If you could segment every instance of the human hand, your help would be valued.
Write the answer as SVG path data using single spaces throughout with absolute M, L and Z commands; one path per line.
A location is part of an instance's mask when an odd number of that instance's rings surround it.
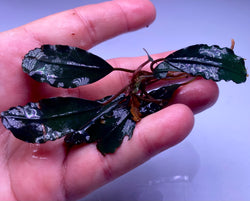
M 136 126 L 132 139 L 127 142 L 126 138 L 119 149 L 113 154 L 108 154 L 104 157 L 97 150 L 94 144 L 83 145 L 70 148 L 64 146 L 63 139 L 39 145 L 28 144 L 17 139 L 0 124 L 0 200 L 68 200 L 77 199 L 83 196 L 141 164 L 153 156 L 183 140 L 190 131 L 193 125 L 193 112 L 199 112 L 210 106 L 216 101 L 218 94 L 218 89 L 215 82 L 199 79 L 179 89 L 172 101 L 172 105 L 141 120 Z M 21 65 L 23 56 L 30 50 L 43 44 L 61 44 L 75 46 L 87 49 L 105 40 L 125 32 L 135 30 L 150 24 L 155 19 L 155 10 L 152 4 L 146 0 L 138 0 L 136 4 L 131 0 L 119 0 L 95 5 L 82 7 L 57 14 L 0 34 L 0 94 L 1 100 L 0 111 L 7 110 L 10 106 L 23 105 L 29 102 L 37 102 L 39 99 L 58 96 L 73 96 L 91 99 L 98 99 L 116 92 L 129 81 L 128 74 L 123 72 L 114 72 L 96 83 L 74 89 L 56 89 L 45 84 L 37 83 L 22 72 Z M 123 58 L 113 59 L 109 61 L 112 66 L 127 68 L 132 66 L 136 67 L 144 61 L 146 57 L 138 58 Z

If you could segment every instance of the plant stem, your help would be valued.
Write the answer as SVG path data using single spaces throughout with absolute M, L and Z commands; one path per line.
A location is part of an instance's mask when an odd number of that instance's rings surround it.
M 134 73 L 136 71 L 134 70 L 127 69 L 121 68 L 113 68 L 114 71 L 122 71 L 130 73 Z
M 125 91 L 126 91 L 126 89 L 130 86 L 128 85 L 123 88 L 117 93 L 105 102 L 102 104 L 105 105 L 111 102 L 115 99 L 121 94 Z

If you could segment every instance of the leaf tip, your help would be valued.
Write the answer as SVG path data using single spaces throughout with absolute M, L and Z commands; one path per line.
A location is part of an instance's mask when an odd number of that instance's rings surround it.
M 153 59 L 145 48 L 142 49 L 146 52 L 146 53 L 148 57 L 148 60 L 152 62 L 155 61 Z

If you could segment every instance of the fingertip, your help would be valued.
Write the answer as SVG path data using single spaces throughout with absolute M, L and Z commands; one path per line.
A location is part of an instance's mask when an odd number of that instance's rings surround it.
M 201 112 L 206 109 L 214 105 L 218 98 L 219 93 L 219 89 L 217 85 L 214 81 L 210 80 L 206 80 L 202 78 L 197 78 L 196 80 L 192 82 L 187 85 L 183 86 L 176 91 L 175 95 L 171 101 L 171 104 L 181 103 L 186 105 L 191 108 L 191 109 L 195 114 Z
M 138 28 L 134 26 L 135 25 L 146 26 L 148 26 L 155 20 L 156 16 L 156 10 L 152 2 L 148 0 L 137 0 L 135 5 L 134 0 L 115 0 L 116 3 L 120 5 L 120 6 L 124 11 L 129 10 L 129 16 L 126 16 L 130 19 L 133 19 L 133 21 L 131 21 L 134 25 L 130 26 L 131 27 L 131 31 Z M 137 14 L 140 13 L 140 15 Z M 136 24 L 135 22 L 136 20 Z

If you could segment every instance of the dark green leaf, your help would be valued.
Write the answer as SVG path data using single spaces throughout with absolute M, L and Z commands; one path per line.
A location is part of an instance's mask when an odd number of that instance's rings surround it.
M 127 118 L 122 121 L 121 124 L 117 125 L 111 132 L 99 141 L 98 141 L 97 145 L 97 149 L 104 155 L 107 153 L 114 153 L 118 147 L 122 144 L 124 138 L 127 134 L 129 136 L 129 140 L 132 137 L 133 131 L 135 127 L 136 123 L 132 120 L 127 117 Z
M 140 110 L 140 111 L 143 117 L 147 116 L 160 110 L 166 106 L 169 102 L 172 97 L 174 92 L 182 85 L 180 84 L 172 84 L 174 85 L 163 86 L 156 89 L 154 89 L 149 92 L 150 96 L 157 100 L 163 100 L 159 103 L 142 101 L 141 103 Z
M 116 149 L 120 146 L 125 136 L 128 135 L 130 139 L 131 138 L 133 133 L 133 130 L 135 126 L 135 121 L 131 120 L 131 116 L 128 105 L 129 101 L 129 97 L 126 100 L 119 104 L 111 111 L 102 116 L 96 123 L 87 130 L 87 132 L 92 133 L 93 139 L 98 139 L 97 142 L 97 147 L 100 152 L 104 154 L 107 153 L 114 153 Z
M 7 129 L 11 130 L 15 137 L 24 141 L 35 143 L 43 143 L 49 140 L 55 140 L 62 137 L 67 134 L 75 131 L 81 129 L 82 125 L 88 122 L 95 117 L 102 106 L 99 102 L 84 100 L 85 99 L 73 98 L 69 97 L 67 98 L 57 97 L 59 98 L 44 99 L 36 103 L 29 103 L 23 107 L 21 106 L 9 109 L 9 110 L 1 113 L 2 120 L 3 124 Z
M 65 142 L 71 144 L 79 144 L 83 142 L 88 142 L 89 143 L 93 142 L 97 142 L 97 147 L 99 151 L 103 154 L 109 153 L 113 153 L 121 144 L 125 135 L 132 136 L 133 131 L 135 124 L 135 122 L 131 120 L 131 116 L 128 105 L 129 101 L 129 96 L 125 100 L 123 97 L 119 98 L 105 107 L 107 108 L 102 110 L 104 111 L 95 119 L 93 124 L 85 126 L 82 130 L 70 134 L 65 137 Z M 86 141 L 86 136 L 89 139 Z M 109 106 L 112 104 L 112 107 Z
M 28 73 L 31 77 L 37 81 L 41 82 L 45 82 L 55 87 L 71 88 L 92 83 L 102 78 L 108 74 L 113 71 L 113 68 L 104 60 L 99 57 L 84 50 L 74 47 L 59 45 L 44 45 L 40 48 L 37 48 L 31 51 L 27 54 L 25 56 L 22 64 L 24 72 Z
M 210 46 L 203 44 L 194 45 L 177 51 L 173 53 L 166 57 L 164 62 L 160 63 L 154 70 L 154 75 L 158 78 L 162 78 L 166 77 L 168 71 L 180 71 L 188 73 L 194 76 L 202 76 L 206 79 L 211 79 L 215 81 L 223 80 L 227 81 L 231 80 L 237 83 L 245 82 L 247 74 L 245 66 L 244 59 L 234 54 L 233 50 L 226 48 L 221 48 L 215 45 Z

